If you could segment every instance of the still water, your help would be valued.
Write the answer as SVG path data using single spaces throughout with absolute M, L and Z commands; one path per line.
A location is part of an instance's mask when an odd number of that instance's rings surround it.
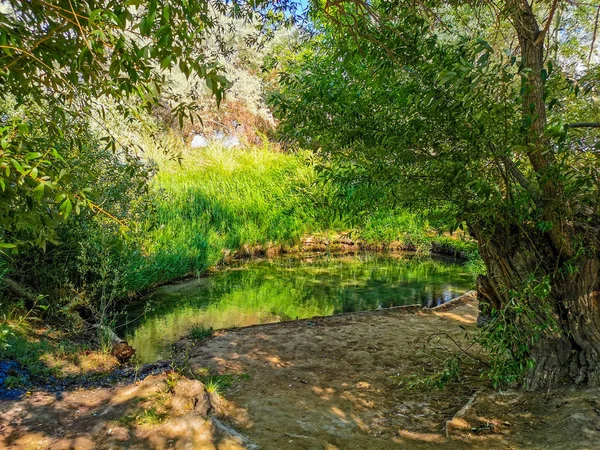
M 420 304 L 431 307 L 455 298 L 473 287 L 473 281 L 462 265 L 452 260 L 408 254 L 389 256 L 367 254 L 348 257 L 317 256 L 303 259 L 283 257 L 273 259 L 244 261 L 200 279 L 164 286 L 157 289 L 145 299 L 143 304 L 129 310 L 123 322 L 130 322 L 119 330 L 136 350 L 139 361 L 145 363 L 168 357 L 172 344 L 185 335 L 192 326 L 199 325 L 218 329 L 320 316 L 413 304 Z

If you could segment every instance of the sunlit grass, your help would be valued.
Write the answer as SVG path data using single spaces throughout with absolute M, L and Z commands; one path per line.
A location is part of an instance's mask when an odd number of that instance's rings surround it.
M 4 324 L 10 331 L 5 338 L 4 344 L 0 351 L 0 360 L 8 360 L 18 362 L 19 367 L 14 373 L 10 372 L 5 384 L 6 388 L 25 387 L 31 383 L 47 382 L 51 378 L 64 378 L 76 375 L 85 375 L 89 377 L 103 376 L 116 366 L 115 358 L 105 353 L 92 350 L 94 344 L 83 341 L 74 342 L 68 333 L 43 327 L 35 328 L 25 320 L 19 323 L 10 323 Z
M 310 199 L 315 177 L 314 169 L 307 163 L 302 155 L 285 153 L 269 147 L 257 147 L 229 149 L 214 147 L 203 149 L 188 149 L 171 140 L 166 144 L 172 146 L 168 156 L 155 147 L 149 147 L 147 156 L 158 164 L 158 173 L 151 186 L 155 209 L 144 237 L 144 253 L 132 258 L 126 282 L 131 291 L 139 291 L 151 285 L 203 272 L 218 263 L 227 252 L 234 252 L 245 246 L 294 245 L 306 234 L 336 225 L 331 223 L 324 224 L 315 219 L 314 208 Z M 180 161 L 172 156 L 178 154 L 182 157 Z
M 140 409 L 125 415 L 118 419 L 117 422 L 122 425 L 130 427 L 136 425 L 156 425 L 161 423 L 168 418 L 168 413 L 161 411 L 155 406 L 151 406 L 144 409 Z
M 240 381 L 245 381 L 251 379 L 248 374 L 243 373 L 241 374 L 206 375 L 196 375 L 195 378 L 204 383 L 207 392 L 221 395 Z

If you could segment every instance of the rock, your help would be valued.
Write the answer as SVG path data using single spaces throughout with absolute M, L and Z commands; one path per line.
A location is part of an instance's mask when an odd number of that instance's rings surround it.
M 120 341 L 122 342 L 115 343 L 112 349 L 112 353 L 117 359 L 121 364 L 127 363 L 135 353 L 135 349 L 134 349 L 125 341 Z
M 195 135 L 192 140 L 190 146 L 191 144 L 191 148 L 203 148 L 209 146 L 210 143 L 208 139 L 202 135 Z
M 226 403 L 223 399 L 219 394 L 215 392 L 209 393 L 209 398 L 212 412 L 217 415 L 224 415 L 226 410 Z
M 222 141 L 222 143 L 223 147 L 228 148 L 232 148 L 237 147 L 241 145 L 241 143 L 237 135 L 227 135 Z
M 203 417 L 207 417 L 208 413 L 211 408 L 211 401 L 203 383 L 199 381 L 182 378 L 176 383 L 167 406 L 175 416 L 181 416 L 194 411 Z

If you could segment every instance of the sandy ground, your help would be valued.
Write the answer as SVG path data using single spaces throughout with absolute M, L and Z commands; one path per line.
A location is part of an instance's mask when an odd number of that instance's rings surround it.
M 214 421 L 205 414 L 194 411 L 171 415 L 159 423 L 130 423 L 127 418 L 157 404 L 157 396 L 165 393 L 167 374 L 163 373 L 129 385 L 107 388 L 85 389 L 55 394 L 36 392 L 17 402 L 0 401 L 0 448 L 26 450 L 41 449 L 64 450 L 126 449 L 168 449 L 244 450 L 249 448 L 234 430 L 228 428 L 218 420 Z
M 541 393 L 495 392 L 481 380 L 476 367 L 466 371 L 461 381 L 450 383 L 441 391 L 435 388 L 411 390 L 398 386 L 398 373 L 404 379 L 419 378 L 430 374 L 441 368 L 445 359 L 458 350 L 450 338 L 464 344 L 466 333 L 474 333 L 478 302 L 472 299 L 454 308 L 430 311 L 407 308 L 253 327 L 222 332 L 209 341 L 187 351 L 190 365 L 196 369 L 209 367 L 222 373 L 247 373 L 251 378 L 228 393 L 228 399 L 240 408 L 230 414 L 229 422 L 265 449 L 383 449 L 402 448 L 431 449 L 435 448 L 466 449 L 516 448 L 591 449 L 600 448 L 600 390 L 560 390 Z
M 180 343 L 178 364 L 191 370 L 250 375 L 232 387 L 213 412 L 224 423 L 240 431 L 265 450 L 294 449 L 494 449 L 498 448 L 557 449 L 600 449 L 600 389 L 563 389 L 532 393 L 515 391 L 495 392 L 481 380 L 476 366 L 468 367 L 460 381 L 449 383 L 445 389 L 406 389 L 407 381 L 421 378 L 440 369 L 445 359 L 458 350 L 453 341 L 465 343 L 467 334 L 474 332 L 477 313 L 477 300 L 471 299 L 446 309 L 423 311 L 418 308 L 402 308 L 222 331 L 210 340 L 200 343 L 185 340 Z M 217 428 L 210 420 L 193 414 L 169 419 L 159 425 L 123 426 L 121 417 L 164 387 L 164 375 L 160 375 L 129 386 L 67 392 L 57 395 L 37 392 L 17 402 L 0 402 L 0 448 L 34 449 L 149 448 L 244 449 L 235 436 Z

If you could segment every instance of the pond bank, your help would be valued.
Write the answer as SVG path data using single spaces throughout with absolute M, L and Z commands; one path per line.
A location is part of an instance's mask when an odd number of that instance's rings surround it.
M 350 312 L 372 310 L 410 304 L 433 306 L 463 294 L 474 287 L 473 278 L 463 265 L 450 258 L 419 256 L 414 253 L 402 252 L 384 254 L 364 252 L 359 254 L 320 254 L 316 253 L 256 258 L 236 262 L 203 278 L 164 286 L 152 292 L 141 302 L 130 306 L 123 317 L 122 336 L 137 350 L 136 357 L 139 362 L 147 363 L 168 357 L 171 352 L 171 345 L 189 333 L 191 329 L 222 329 L 332 315 Z
M 272 243 L 255 245 L 243 245 L 237 250 L 223 250 L 220 262 L 215 266 L 209 268 L 200 275 L 189 273 L 183 276 L 172 278 L 167 281 L 156 283 L 140 292 L 132 293 L 129 300 L 142 298 L 156 289 L 174 283 L 183 282 L 205 277 L 223 268 L 243 261 L 265 257 L 270 258 L 281 256 L 293 256 L 299 258 L 325 254 L 335 256 L 341 256 L 365 253 L 394 254 L 412 252 L 419 254 L 453 258 L 464 263 L 477 263 L 478 255 L 476 242 L 456 234 L 433 235 L 429 237 L 427 241 L 418 246 L 410 242 L 400 241 L 373 241 L 350 238 L 348 233 L 338 233 L 327 235 L 311 235 L 303 237 L 297 245 Z
M 478 302 L 468 295 L 437 309 L 400 308 L 219 331 L 213 338 L 203 342 L 181 340 L 175 366 L 205 381 L 206 390 L 220 382 L 222 396 L 209 395 L 209 410 L 172 413 L 173 398 L 186 394 L 175 394 L 170 371 L 136 383 L 96 389 L 80 389 L 63 393 L 34 393 L 17 402 L 0 401 L 0 447 L 20 448 L 127 448 L 152 449 L 193 447 L 211 449 L 252 448 L 252 441 L 265 450 L 296 449 L 470 449 L 485 448 L 570 449 L 593 448 L 600 438 L 599 390 L 557 389 L 542 393 L 512 391 L 494 392 L 481 379 L 477 366 L 467 367 L 459 382 L 449 382 L 444 390 L 426 388 L 406 389 L 407 382 L 435 373 L 442 368 L 444 359 L 457 351 L 454 342 L 465 343 L 465 333 L 474 333 Z M 205 398 L 201 388 L 194 398 Z M 250 440 L 242 444 L 239 432 Z
M 321 235 L 313 235 L 304 237 L 298 245 L 258 245 L 254 246 L 246 245 L 233 252 L 224 252 L 224 263 L 230 263 L 238 259 L 253 257 L 266 256 L 270 257 L 285 254 L 319 253 L 348 254 L 364 252 L 425 252 L 441 256 L 448 256 L 466 261 L 476 250 L 476 243 L 471 240 L 466 240 L 457 235 L 440 235 L 430 236 L 428 241 L 417 245 L 409 241 L 374 242 L 360 239 L 352 239 L 348 233 L 340 233 L 327 236 Z

